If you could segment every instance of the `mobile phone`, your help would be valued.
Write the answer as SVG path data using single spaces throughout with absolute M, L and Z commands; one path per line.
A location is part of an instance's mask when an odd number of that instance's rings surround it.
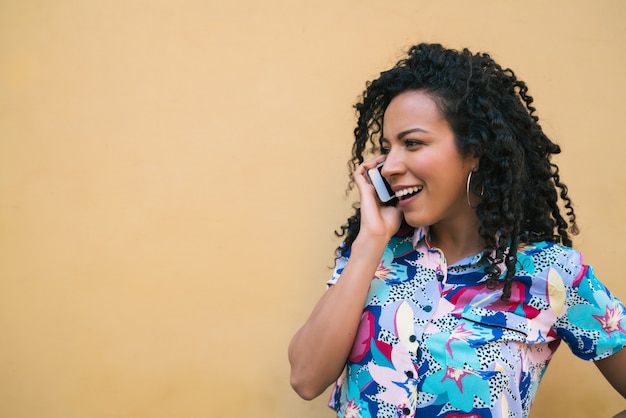
M 382 203 L 386 203 L 390 201 L 396 197 L 395 194 L 388 183 L 381 174 L 381 170 L 384 163 L 379 163 L 376 167 L 368 170 L 368 175 L 370 180 L 376 191 L 377 195 L 379 199 Z

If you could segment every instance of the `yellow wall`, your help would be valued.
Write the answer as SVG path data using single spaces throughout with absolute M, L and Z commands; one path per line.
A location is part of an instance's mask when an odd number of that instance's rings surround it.
M 562 173 L 574 197 L 583 233 L 576 242 L 605 283 L 626 301 L 626 283 L 619 268 L 624 251 L 626 201 L 625 134 L 626 1 L 620 0 L 501 1 L 353 0 L 227 0 L 0 0 L 0 417 L 13 418 L 331 417 L 325 406 L 326 396 L 307 404 L 289 389 L 286 346 L 324 289 L 336 243 L 332 232 L 352 210 L 343 193 L 354 118 L 352 106 L 366 81 L 391 64 L 411 42 L 430 41 L 488 51 L 529 83 L 546 130 L 563 146 Z M 575 360 L 563 347 L 543 383 L 533 416 L 607 416 L 626 406 L 590 364 Z

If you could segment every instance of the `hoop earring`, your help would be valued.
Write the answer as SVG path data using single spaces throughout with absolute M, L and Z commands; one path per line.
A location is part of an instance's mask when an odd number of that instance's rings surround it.
M 470 198 L 471 184 L 471 180 L 473 171 L 470 171 L 468 175 L 466 189 L 467 202 L 470 208 L 474 209 L 477 207 L 472 206 Z M 478 196 L 482 197 L 484 193 L 484 183 L 481 188 L 481 192 Z

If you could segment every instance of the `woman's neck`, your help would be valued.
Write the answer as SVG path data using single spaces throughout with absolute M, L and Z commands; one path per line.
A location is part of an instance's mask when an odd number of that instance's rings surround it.
M 479 220 L 475 218 L 461 225 L 447 225 L 439 223 L 431 226 L 429 230 L 431 244 L 441 250 L 445 256 L 448 264 L 453 264 L 463 259 L 477 254 L 483 251 L 485 247 L 485 242 L 478 232 L 479 226 Z

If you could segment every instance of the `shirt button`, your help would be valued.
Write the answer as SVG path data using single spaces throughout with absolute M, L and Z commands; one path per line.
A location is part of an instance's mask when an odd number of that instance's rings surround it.
M 403 414 L 408 416 L 410 413 L 411 412 L 410 409 L 405 407 L 406 408 L 403 408 L 402 412 Z
M 426 312 L 431 312 L 433 308 L 431 307 L 433 306 L 427 305 L 423 307 L 423 310 Z

